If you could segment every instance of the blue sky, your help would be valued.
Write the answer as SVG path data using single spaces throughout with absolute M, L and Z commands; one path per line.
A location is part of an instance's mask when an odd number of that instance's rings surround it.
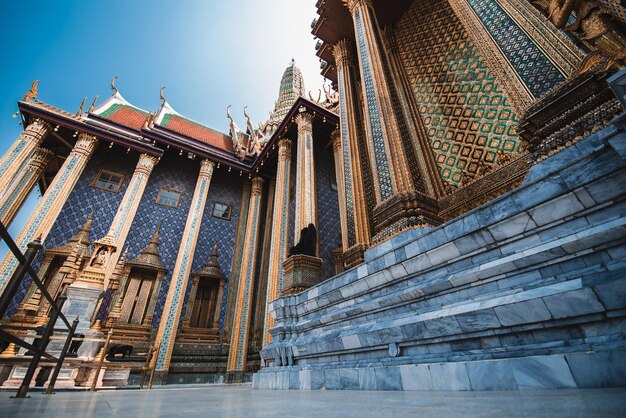
M 245 125 L 242 108 L 247 105 L 254 124 L 266 119 L 277 97 L 281 75 L 293 57 L 303 73 L 306 89 L 315 91 L 323 85 L 309 24 L 315 16 L 315 0 L 189 0 L 169 1 L 165 0 L 39 1 L 1 1 L 0 6 L 0 50 L 2 54 L 0 69 L 0 152 L 4 153 L 23 129 L 11 115 L 17 111 L 17 103 L 34 79 L 40 79 L 38 99 L 71 112 L 75 112 L 86 95 L 88 104 L 98 94 L 100 104 L 112 94 L 109 82 L 114 75 L 119 76 L 116 85 L 128 101 L 146 110 L 156 110 L 160 104 L 159 87 L 166 86 L 165 95 L 170 103 L 179 113 L 220 130 L 228 131 L 225 107 L 232 105 L 232 113 L 240 126 Z M 10 229 L 16 236 L 36 202 L 37 192 L 33 194 Z M 2 242 L 0 257 L 7 251 Z

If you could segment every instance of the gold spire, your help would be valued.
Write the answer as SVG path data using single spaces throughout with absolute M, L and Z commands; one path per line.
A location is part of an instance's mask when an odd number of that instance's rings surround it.
M 86 102 L 87 97 L 84 97 L 83 101 L 82 101 L 80 106 L 78 110 L 77 111 L 75 116 L 80 116 L 82 115 L 84 106 Z
M 95 107 L 96 102 L 99 96 L 97 95 L 96 95 L 91 104 L 87 112 L 88 113 L 94 112 L 93 111 Z

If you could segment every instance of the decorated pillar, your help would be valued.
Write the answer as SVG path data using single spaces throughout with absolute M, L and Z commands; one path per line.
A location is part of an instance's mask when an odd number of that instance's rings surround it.
M 245 369 L 248 349 L 249 331 L 255 275 L 255 270 L 260 221 L 262 217 L 260 213 L 262 200 L 263 182 L 262 177 L 253 177 L 252 186 L 247 219 L 246 232 L 243 248 L 243 254 L 239 274 L 235 273 L 233 277 L 239 283 L 235 300 L 235 314 L 233 320 L 227 369 L 228 372 L 234 372 L 234 380 L 240 380 Z
M 585 53 L 576 45 L 572 41 L 564 32 L 556 28 L 549 19 L 545 16 L 532 4 L 530 0 L 497 0 L 498 3 L 515 22 L 552 61 L 567 78 L 580 69 L 580 67 L 585 57 Z
M 246 229 L 251 186 L 250 182 L 246 180 L 243 184 L 242 189 L 242 194 L 240 210 L 240 215 L 238 224 L 234 258 L 231 271 L 234 272 L 240 271 L 243 254 L 244 243 L 246 235 Z M 231 280 L 229 285 L 228 298 L 224 328 L 225 333 L 229 335 L 231 330 L 235 315 L 235 311 L 234 307 L 239 284 L 237 280 Z
M 317 227 L 317 205 L 315 181 L 315 173 L 312 122 L 313 116 L 309 112 L 301 111 L 296 117 L 296 121 L 298 128 L 298 136 L 297 149 L 295 197 L 295 210 L 294 243 L 298 242 L 300 238 L 300 231 L 312 223 Z
M 189 276 L 205 206 L 213 171 L 215 164 L 207 159 L 201 161 L 200 171 L 192 199 L 186 223 L 171 279 L 166 300 L 158 330 L 156 340 L 160 345 L 157 359 L 156 369 L 162 373 L 168 371 L 176 336 Z
M 339 96 L 340 128 L 334 145 L 337 177 L 343 187 L 343 192 L 339 192 L 340 204 L 346 209 L 340 208 L 341 212 L 345 213 L 342 220 L 342 242 L 344 257 L 347 267 L 353 266 L 360 263 L 363 259 L 363 253 L 369 244 L 372 234 L 370 209 L 367 203 L 375 197 L 367 195 L 367 186 L 371 186 L 370 170 L 368 162 L 367 148 L 359 128 L 361 112 L 356 81 L 355 59 L 353 50 L 354 46 L 351 40 L 345 39 L 339 41 L 334 47 L 333 52 L 336 60 Z
M 26 167 L 18 174 L 13 182 L 8 187 L 5 192 L 0 198 L 0 220 L 5 227 L 9 226 L 41 176 L 50 160 L 54 155 L 52 151 L 39 147 L 32 154 Z
M 349 236 L 354 237 L 354 215 L 352 193 L 351 189 L 346 190 L 346 180 L 350 180 L 350 168 L 349 166 L 344 169 L 343 152 L 342 144 L 339 129 L 335 129 L 331 134 L 336 177 L 340 222 L 340 226 L 342 241 L 342 251 L 348 250 L 349 245 L 345 237 Z M 348 225 L 348 219 L 350 219 L 350 231 Z M 350 206 L 350 214 L 348 214 L 348 206 Z M 347 203 L 350 198 L 350 204 Z
M 193 275 L 191 288 L 187 302 L 185 310 L 185 315 L 183 319 L 183 327 L 188 328 L 190 324 L 194 306 L 196 298 L 197 290 L 200 278 L 198 275 Z
M 156 157 L 146 154 L 140 154 L 138 162 L 120 205 L 104 240 L 110 242 L 116 251 L 112 253 L 107 262 L 105 269 L 105 281 L 108 279 L 111 272 L 116 265 L 121 253 L 120 250 L 123 246 L 135 216 L 149 178 L 154 167 L 158 161 Z M 107 283 L 105 282 L 105 289 Z
M 408 132 L 411 121 L 404 118 L 392 77 L 390 64 L 382 42 L 382 35 L 373 8 L 372 0 L 347 0 L 345 3 L 352 16 L 357 42 L 357 48 L 364 101 L 365 131 L 373 176 L 373 189 L 376 205 L 373 216 L 376 232 L 372 241 L 379 242 L 406 229 L 414 227 L 432 226 L 440 223 L 435 197 L 429 189 L 429 182 L 421 172 L 418 155 L 426 151 L 413 142 Z
M 277 171 L 275 188 L 272 233 L 270 241 L 270 247 L 267 290 L 266 297 L 265 320 L 263 338 L 263 345 L 268 344 L 272 340 L 268 330 L 273 326 L 274 321 L 267 309 L 267 305 L 274 300 L 278 298 L 282 290 L 284 272 L 282 266 L 287 254 L 288 239 L 290 174 L 291 160 L 291 140 L 284 138 L 279 141 Z
M 564 46 L 562 36 L 555 36 L 554 29 L 551 36 L 546 29 L 534 28 L 543 32 L 542 36 L 531 37 L 526 31 L 540 22 L 527 13 L 516 13 L 518 20 L 513 19 L 509 12 L 515 10 L 520 11 L 520 5 L 513 7 L 511 2 L 496 0 L 448 0 L 450 5 L 465 27 L 470 38 L 492 73 L 499 80 L 499 85 L 505 92 L 517 115 L 522 115 L 531 104 L 549 90 L 564 81 L 567 75 L 576 63 L 563 61 L 558 57 L 564 54 L 577 56 L 573 49 L 569 51 L 555 52 Z M 527 57 L 532 56 L 533 65 L 528 65 Z M 559 61 L 563 64 L 560 69 L 554 61 Z M 511 44 L 510 40 L 515 40 L 515 45 Z M 525 3 L 525 0 L 514 3 Z
M 38 237 L 44 242 L 46 238 L 92 154 L 99 141 L 93 136 L 81 132 L 74 147 L 60 169 L 36 207 L 15 241 L 20 250 L 25 251 L 27 243 Z M 0 266 L 0 292 L 4 290 L 5 285 L 18 264 L 16 260 L 10 252 L 5 258 Z
M 45 121 L 41 119 L 35 118 L 31 122 L 0 160 L 0 193 L 5 192 L 14 177 L 32 154 L 41 144 L 44 138 L 52 127 Z

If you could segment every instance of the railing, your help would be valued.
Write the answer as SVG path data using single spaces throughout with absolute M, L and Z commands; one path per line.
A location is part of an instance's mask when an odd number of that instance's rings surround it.
M 42 247 L 41 242 L 37 239 L 27 245 L 27 249 L 23 254 L 15 243 L 4 225 L 0 221 L 0 239 L 5 241 L 10 251 L 16 258 L 19 264 L 6 286 L 4 291 L 0 297 L 0 320 L 2 320 L 20 288 L 25 277 L 29 275 L 43 296 L 49 303 L 51 308 L 48 324 L 41 327 L 25 327 L 6 324 L 0 324 L 0 338 L 17 346 L 28 349 L 32 354 L 27 371 L 14 398 L 27 398 L 29 387 L 42 358 L 55 362 L 55 366 L 44 394 L 53 394 L 55 385 L 72 341 L 88 341 L 104 343 L 90 390 L 95 391 L 99 377 L 109 346 L 112 342 L 113 328 L 109 332 L 106 339 L 98 338 L 77 338 L 75 332 L 79 321 L 77 317 L 71 324 L 62 312 L 63 305 L 67 298 L 63 293 L 54 300 L 34 270 L 32 264 L 38 252 Z M 133 342 L 114 341 L 128 345 L 147 348 L 146 360 L 143 367 L 126 367 L 132 370 L 138 370 L 142 372 L 140 387 L 144 387 L 146 372 L 150 372 L 148 388 L 152 388 L 156 359 L 155 355 L 158 351 L 158 346 Z M 8 332 L 8 330 L 21 331 L 34 331 L 42 333 L 32 344 L 19 337 Z M 63 347 L 57 358 L 46 351 L 50 340 L 65 340 Z M 65 325 L 66 329 L 54 329 L 55 325 L 59 317 Z M 54 337 L 53 332 L 68 332 L 67 337 Z M 106 366 L 115 368 L 114 363 Z

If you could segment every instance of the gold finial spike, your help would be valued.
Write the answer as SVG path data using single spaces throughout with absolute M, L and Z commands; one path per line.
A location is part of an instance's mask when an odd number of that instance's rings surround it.
M 227 116 L 232 122 L 233 120 L 233 119 L 229 111 L 229 110 L 231 106 L 232 105 L 228 105 L 227 108 Z
M 163 90 L 165 89 L 165 86 L 164 86 L 160 88 L 159 96 L 162 101 L 161 108 L 163 108 L 167 102 L 167 101 L 163 94 Z
M 78 110 L 77 111 L 75 116 L 77 116 L 77 117 L 82 115 L 84 106 L 86 102 L 87 97 L 84 97 Z
M 87 112 L 88 113 L 90 113 L 94 111 L 95 105 L 97 100 L 99 96 L 97 95 L 96 95 L 91 104 Z
M 218 255 L 218 243 L 216 239 L 214 242 L 213 253 L 213 255 L 216 256 Z
M 115 84 L 115 80 L 119 78 L 118 76 L 114 76 L 111 81 L 111 87 L 114 91 L 115 93 L 113 94 L 118 94 L 119 92 L 119 91 Z
M 23 96 L 22 100 L 25 101 L 33 101 L 36 99 L 38 92 L 38 84 L 40 80 L 34 80 L 31 85 L 30 89 Z

